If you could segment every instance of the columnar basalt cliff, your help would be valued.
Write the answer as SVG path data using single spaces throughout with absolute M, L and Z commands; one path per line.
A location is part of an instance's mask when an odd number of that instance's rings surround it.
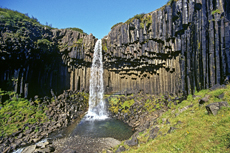
M 47 26 L 40 25 L 35 19 L 31 21 L 31 19 L 22 14 L 16 12 L 19 16 L 25 20 L 23 20 L 13 16 L 6 16 L 1 20 L 0 29 L 1 29 L 0 44 L 0 88 L 7 90 L 12 90 L 24 97 L 30 98 L 36 95 L 42 96 L 51 95 L 51 93 L 60 94 L 65 90 L 71 89 L 72 90 L 79 90 L 88 89 L 89 83 L 89 66 L 90 68 L 93 53 L 94 45 L 96 41 L 95 37 L 91 34 L 88 35 L 80 31 L 76 31 L 75 29 L 54 29 Z M 7 10 L 12 15 L 16 11 Z M 1 11 L 6 12 L 3 8 Z
M 227 0 L 173 0 L 163 7 L 150 13 L 146 14 L 139 19 L 134 17 L 125 23 L 121 23 L 114 26 L 111 31 L 103 40 L 104 60 L 104 64 L 107 69 L 105 76 L 105 85 L 108 92 L 112 92 L 133 93 L 141 91 L 157 95 L 162 94 L 186 95 L 193 93 L 197 90 L 208 88 L 216 84 L 221 84 L 230 73 L 230 21 L 230 2 Z
M 106 93 L 112 93 L 116 92 L 125 94 L 136 93 L 140 91 L 151 94 L 158 95 L 163 94 L 186 95 L 201 89 L 208 88 L 214 85 L 223 83 L 230 73 L 230 2 L 227 0 L 171 0 L 168 4 L 157 10 L 144 15 L 137 16 L 113 27 L 110 33 L 102 39 L 103 56 L 104 66 L 104 87 Z M 0 41 L 0 88 L 7 90 L 13 90 L 25 97 L 32 97 L 35 95 L 44 96 L 52 93 L 59 94 L 68 89 L 85 91 L 89 91 L 90 68 L 95 44 L 97 40 L 92 34 L 87 35 L 81 31 L 74 31 L 77 29 L 54 29 L 47 26 L 40 25 L 36 20 L 28 21 L 24 14 L 23 20 L 3 15 L 0 21 L 1 34 Z

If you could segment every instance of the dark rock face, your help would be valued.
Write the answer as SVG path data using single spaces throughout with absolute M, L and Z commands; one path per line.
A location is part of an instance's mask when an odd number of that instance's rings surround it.
M 169 93 L 180 95 L 194 93 L 196 87 L 197 90 L 213 87 L 216 84 L 222 84 L 230 72 L 230 59 L 229 52 L 230 42 L 229 9 L 230 2 L 227 0 L 216 0 L 210 1 L 200 0 L 196 1 L 179 0 L 171 4 L 145 15 L 146 19 L 150 16 L 152 24 L 148 24 L 148 20 L 142 21 L 135 19 L 130 23 L 119 24 L 113 28 L 109 34 L 105 37 L 103 41 L 106 46 L 107 50 L 104 49 L 104 64 L 107 70 L 104 76 L 106 89 L 110 92 L 128 92 L 135 93 L 139 91 L 155 94 L 155 95 Z
M 217 103 L 213 103 L 206 106 L 206 110 L 207 110 L 209 114 L 217 115 L 217 114 L 220 108 L 221 110 L 221 107 L 229 107 L 229 104 L 226 102 L 215 102 Z
M 14 25 L 8 25 L 1 20 L 0 23 L 0 88 L 4 90 L 13 90 L 17 93 L 26 98 L 32 98 L 36 95 L 40 96 L 51 96 L 51 89 L 53 90 L 52 94 L 59 95 L 65 90 L 71 89 L 74 90 L 80 90 L 87 89 L 89 84 L 89 66 L 90 68 L 95 43 L 96 39 L 92 34 L 88 35 L 80 32 L 69 29 L 49 29 L 26 21 L 23 25 L 20 21 L 16 21 Z

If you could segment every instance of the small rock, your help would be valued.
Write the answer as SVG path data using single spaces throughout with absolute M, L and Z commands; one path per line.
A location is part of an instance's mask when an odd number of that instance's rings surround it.
M 62 152 L 64 153 L 75 153 L 77 152 L 71 149 L 67 149 Z
M 220 94 L 219 96 L 216 96 L 220 99 L 223 99 L 224 97 L 224 93 Z
M 206 95 L 206 96 L 199 100 L 199 104 L 201 105 L 209 101 L 210 96 L 208 95 Z
M 179 109 L 179 111 L 180 113 L 184 112 L 186 110 L 191 107 L 193 107 L 193 104 L 189 105 L 184 107 L 185 108 Z
M 32 145 L 30 146 L 25 148 L 22 152 L 23 153 L 31 153 L 35 151 L 36 147 L 36 145 Z
M 131 140 L 126 140 L 125 143 L 126 145 L 131 146 L 137 146 L 138 145 L 138 141 L 137 137 L 133 136 Z
M 178 129 L 174 127 L 170 127 L 169 131 L 166 133 L 172 133 L 172 131 Z
M 150 130 L 149 132 L 149 136 L 148 140 L 153 139 L 155 139 L 157 136 L 159 129 L 157 126 L 156 127 Z
M 198 95 L 193 95 L 193 97 L 192 95 L 193 99 L 195 99 L 199 97 L 200 98 L 202 97 Z
M 166 124 L 170 124 L 169 120 L 167 118 L 166 123 Z
M 20 139 L 25 136 L 23 133 L 21 133 L 18 135 L 18 139 Z
M 217 115 L 218 112 L 221 107 L 229 107 L 229 104 L 228 103 L 224 101 L 225 102 L 218 102 L 210 104 L 206 106 L 206 110 L 207 110 L 209 114 Z
M 123 152 L 127 149 L 123 146 L 120 146 L 115 152 L 116 153 Z
M 106 153 L 112 153 L 114 152 L 110 150 L 106 150 Z

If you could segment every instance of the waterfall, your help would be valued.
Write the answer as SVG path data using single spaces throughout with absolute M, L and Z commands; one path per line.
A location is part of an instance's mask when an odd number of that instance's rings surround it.
M 87 115 L 86 115 L 88 119 L 97 120 L 104 119 L 108 118 L 107 115 L 105 104 L 103 97 L 104 95 L 103 76 L 103 68 L 102 53 L 102 49 L 101 40 L 99 39 L 96 43 L 94 50 L 93 60 L 91 68 L 90 80 L 89 95 L 89 107 Z

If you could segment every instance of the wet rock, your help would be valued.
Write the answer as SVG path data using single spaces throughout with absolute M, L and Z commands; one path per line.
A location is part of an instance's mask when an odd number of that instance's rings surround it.
M 206 106 L 206 110 L 207 110 L 209 114 L 217 115 L 218 111 L 222 108 L 220 107 L 229 107 L 229 104 L 227 102 L 223 101 L 224 102 L 218 102 L 210 104 Z

